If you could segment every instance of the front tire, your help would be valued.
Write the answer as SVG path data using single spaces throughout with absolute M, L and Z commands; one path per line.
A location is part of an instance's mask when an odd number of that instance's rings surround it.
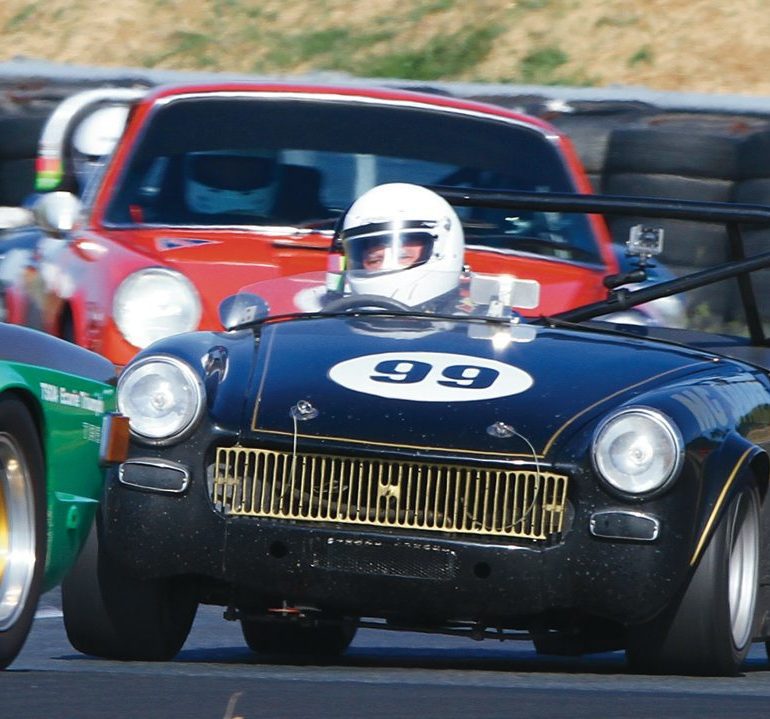
M 17 656 L 26 640 L 33 621 L 41 590 L 45 561 L 47 529 L 46 525 L 45 473 L 43 455 L 36 427 L 29 412 L 21 401 L 11 397 L 0 400 L 0 669 L 6 668 Z
M 356 633 L 356 624 L 351 620 L 327 621 L 307 625 L 291 620 L 257 620 L 241 619 L 241 626 L 244 638 L 249 648 L 256 653 L 291 656 L 305 655 L 320 658 L 332 658 L 342 655 L 351 643 Z
M 178 654 L 187 638 L 197 610 L 197 601 L 190 586 L 178 579 L 140 580 L 130 576 L 100 549 L 98 522 L 95 522 L 78 560 L 62 584 L 62 603 L 65 627 L 68 638 L 73 647 L 82 653 L 110 659 L 137 661 L 169 661 Z
M 713 536 L 678 606 L 655 621 L 632 633 L 627 652 L 632 667 L 645 672 L 732 676 L 738 673 L 751 645 L 755 626 L 755 607 L 759 584 L 760 517 L 758 491 L 752 484 L 739 492 L 732 500 Z

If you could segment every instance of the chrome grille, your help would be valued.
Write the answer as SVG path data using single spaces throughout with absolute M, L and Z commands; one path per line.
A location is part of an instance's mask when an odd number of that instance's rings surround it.
M 297 520 L 308 522 L 331 522 L 426 531 L 457 533 L 543 540 L 562 530 L 567 492 L 567 477 L 546 472 L 507 470 L 418 462 L 404 462 L 378 459 L 299 454 L 261 449 L 235 447 L 217 449 L 211 493 L 212 501 L 218 510 L 231 515 Z

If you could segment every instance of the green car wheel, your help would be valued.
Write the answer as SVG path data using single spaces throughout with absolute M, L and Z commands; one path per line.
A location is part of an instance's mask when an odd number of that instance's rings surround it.
M 25 405 L 13 397 L 0 399 L 0 668 L 6 668 L 21 650 L 33 620 L 41 590 L 45 559 L 46 534 L 43 457 L 36 428 Z

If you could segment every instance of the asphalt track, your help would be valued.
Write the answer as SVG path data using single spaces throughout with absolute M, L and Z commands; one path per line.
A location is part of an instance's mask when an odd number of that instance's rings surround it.
M 740 677 L 726 678 L 660 677 L 630 674 L 620 652 L 584 658 L 538 657 L 529 642 L 474 642 L 469 639 L 410 633 L 361 630 L 345 656 L 327 665 L 277 662 L 272 658 L 258 658 L 245 647 L 237 624 L 223 620 L 220 608 L 202 607 L 184 649 L 172 663 L 125 663 L 100 660 L 75 653 L 67 641 L 61 617 L 59 592 L 44 595 L 27 645 L 9 670 L 0 674 L 0 717 L 19 719 L 241 719 L 407 717 L 425 719 L 541 717 L 551 719 L 587 717 L 603 719 L 687 717 L 756 719 L 770 717 L 770 668 L 763 645 L 755 645 Z

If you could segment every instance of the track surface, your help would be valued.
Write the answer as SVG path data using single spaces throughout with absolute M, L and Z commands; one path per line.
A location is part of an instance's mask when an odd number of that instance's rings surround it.
M 163 664 L 110 662 L 80 655 L 68 645 L 61 618 L 59 593 L 53 591 L 43 597 L 33 631 L 21 655 L 7 672 L 0 674 L 0 716 L 30 719 L 161 719 L 212 719 L 401 717 L 437 718 L 528 717 L 568 718 L 717 717 L 766 718 L 770 713 L 770 671 L 763 645 L 755 645 L 742 675 L 733 679 L 641 676 L 627 672 L 622 652 L 579 659 L 537 657 L 528 642 L 473 642 L 467 639 L 418 634 L 361 630 L 345 657 L 329 665 L 277 663 L 272 658 L 258 659 L 246 649 L 237 624 L 223 620 L 220 608 L 202 607 L 185 647 L 175 661 Z

